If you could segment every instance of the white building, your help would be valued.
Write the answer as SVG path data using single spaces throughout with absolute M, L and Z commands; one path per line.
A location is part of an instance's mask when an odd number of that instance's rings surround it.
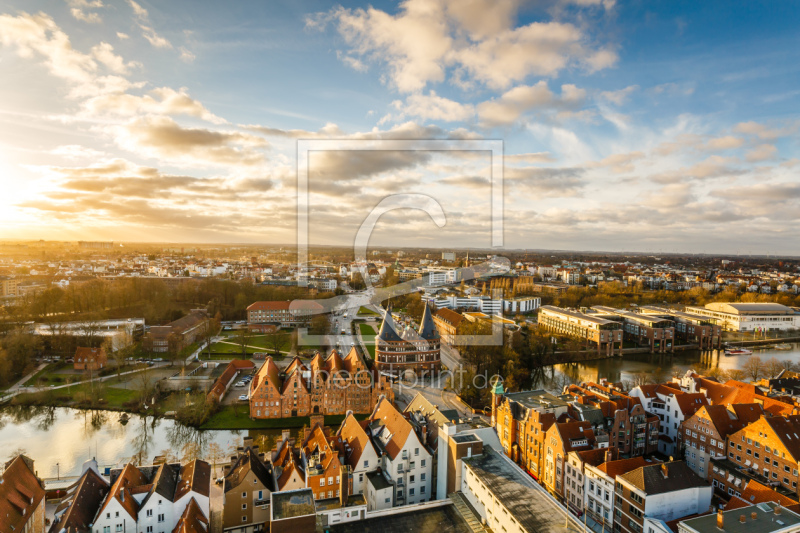
M 645 411 L 656 415 L 660 418 L 659 427 L 659 438 L 658 451 L 668 456 L 676 456 L 678 451 L 678 441 L 683 421 L 690 417 L 701 408 L 709 404 L 703 393 L 688 393 L 678 389 L 664 385 L 656 385 L 650 384 L 636 387 L 630 391 L 629 395 L 640 399 Z
M 533 312 L 541 306 L 541 298 L 537 297 L 521 297 L 523 298 L 505 299 L 503 301 L 503 310 L 505 314 L 528 313 Z
M 728 331 L 744 332 L 761 331 L 782 331 L 800 328 L 800 313 L 789 307 L 775 303 L 726 303 L 719 302 L 707 304 L 703 307 L 697 306 L 686 306 L 685 312 L 710 318 L 724 329 Z
M 349 466 L 352 473 L 352 493 L 368 494 L 368 475 L 372 472 L 376 472 L 380 464 L 378 455 L 368 435 L 350 412 L 345 419 L 336 434 L 341 440 L 345 451 L 343 462 Z M 373 502 L 367 497 L 368 505 L 370 510 L 382 507 L 373 506 Z
M 372 441 L 380 455 L 380 464 L 387 482 L 394 487 L 393 506 L 418 503 L 429 501 L 432 495 L 433 454 L 422 442 L 411 424 L 386 398 L 380 400 L 369 420 L 368 429 L 371 434 Z

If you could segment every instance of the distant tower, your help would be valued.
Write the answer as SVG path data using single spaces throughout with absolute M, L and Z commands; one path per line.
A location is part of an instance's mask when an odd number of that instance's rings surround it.
M 470 265 L 469 252 L 468 250 L 466 254 L 465 262 L 464 266 L 467 267 L 471 266 Z

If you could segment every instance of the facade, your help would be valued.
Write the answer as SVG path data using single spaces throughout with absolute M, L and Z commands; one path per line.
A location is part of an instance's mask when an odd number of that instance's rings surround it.
M 369 474 L 376 471 L 380 465 L 378 455 L 365 429 L 366 424 L 363 425 L 350 413 L 345 419 L 336 434 L 341 441 L 344 450 L 343 461 L 349 467 L 352 478 L 352 494 L 367 494 L 368 490 Z M 370 505 L 370 498 L 366 498 Z M 374 506 L 369 509 L 378 508 Z
M 623 324 L 624 337 L 628 340 L 635 342 L 640 345 L 648 345 L 651 353 L 657 353 L 674 352 L 675 325 L 672 320 L 652 315 L 639 314 L 604 306 L 594 306 L 591 308 L 611 320 L 619 321 Z
M 79 370 L 84 371 L 88 370 L 93 371 L 98 371 L 106 367 L 107 363 L 107 356 L 104 348 L 102 347 L 97 348 L 83 347 L 78 347 L 74 356 L 73 365 L 75 370 Z
M 590 423 L 573 421 L 568 418 L 566 422 L 552 424 L 545 434 L 544 486 L 561 501 L 565 501 L 565 489 L 564 484 L 567 456 L 570 452 L 592 450 L 595 440 L 594 433 Z
M 205 310 L 192 310 L 188 315 L 163 326 L 151 326 L 149 332 L 144 336 L 143 347 L 151 352 L 163 353 L 172 351 L 177 352 L 192 344 L 202 337 L 208 324 L 209 320 Z
M 638 456 L 631 458 L 606 461 L 598 466 L 587 464 L 584 471 L 584 507 L 588 517 L 610 531 L 619 530 L 614 524 L 615 514 L 615 485 L 617 476 L 648 465 L 643 457 Z
M 352 348 L 349 354 L 343 359 L 335 349 L 325 359 L 317 352 L 308 367 L 297 357 L 283 370 L 279 369 L 269 355 L 251 382 L 249 391 L 250 417 L 254 419 L 283 418 L 300 416 L 345 414 L 349 411 L 362 414 L 370 413 L 381 396 L 393 399 L 393 392 L 388 381 L 375 370 L 368 370 L 356 349 Z
M 712 458 L 724 458 L 726 454 L 726 443 L 728 435 L 741 430 L 745 423 L 737 419 L 735 412 L 723 405 L 708 405 L 701 408 L 693 415 L 682 423 L 684 454 L 687 465 L 702 478 L 709 479 Z
M 173 464 L 139 467 L 129 464 L 121 469 L 112 470 L 110 474 L 111 487 L 97 513 L 92 528 L 93 533 L 109 533 L 115 531 L 141 531 L 152 533 L 169 532 L 173 531 L 184 512 L 193 500 L 199 505 L 205 517 L 210 516 L 210 501 L 211 467 L 207 462 L 197 460 L 185 465 Z
M 705 317 L 712 320 L 723 329 L 727 331 L 744 332 L 775 331 L 782 331 L 800 328 L 800 314 L 792 308 L 776 303 L 726 303 L 719 302 L 707 304 L 703 307 L 697 306 L 686 306 L 685 313 Z
M 231 464 L 224 467 L 223 502 L 223 531 L 234 533 L 260 533 L 268 530 L 265 526 L 270 520 L 270 496 L 276 489 L 272 471 L 272 465 L 259 450 L 256 446 L 247 445 L 238 450 L 236 455 L 231 458 Z
M 393 506 L 426 502 L 432 500 L 433 460 L 433 451 L 424 444 L 412 425 L 387 399 L 381 398 L 366 425 L 378 454 L 384 479 L 393 487 Z
M 45 533 L 45 497 L 44 482 L 37 477 L 34 468 L 34 462 L 25 456 L 19 454 L 5 464 L 5 469 L 0 479 L 0 532 L 5 533 Z
M 606 461 L 616 459 L 616 448 L 598 448 L 584 451 L 572 451 L 568 453 L 565 463 L 564 488 L 564 501 L 569 511 L 579 517 L 585 512 L 584 505 L 586 497 L 585 490 L 585 470 L 587 466 L 597 466 Z
M 587 345 L 592 344 L 596 346 L 598 354 L 604 353 L 610 356 L 614 355 L 617 344 L 621 355 L 623 340 L 623 328 L 619 322 L 578 312 L 547 305 L 540 308 L 538 320 L 540 325 L 549 331 L 559 334 L 566 335 L 583 339 Z
M 666 522 L 687 516 L 708 511 L 713 493 L 711 485 L 699 477 L 682 461 L 669 462 L 644 466 L 617 476 L 615 488 L 615 505 L 614 530 L 626 533 L 643 533 L 645 518 L 662 520 Z
M 676 337 L 684 344 L 697 344 L 700 350 L 720 349 L 721 345 L 721 327 L 708 318 L 694 314 L 651 306 L 643 306 L 638 309 L 640 313 L 672 320 L 674 324 Z
M 648 384 L 636 387 L 629 392 L 631 396 L 639 399 L 646 411 L 659 417 L 659 438 L 658 451 L 669 456 L 676 456 L 681 448 L 681 443 L 683 432 L 682 423 L 699 409 L 709 404 L 706 398 L 702 393 L 686 393 L 676 386 Z
M 458 328 L 465 318 L 462 314 L 447 308 L 440 308 L 433 315 L 433 319 L 440 334 L 443 342 L 453 345 L 455 342 L 455 336 L 458 335 Z
M 420 324 L 419 330 L 415 331 L 408 327 L 400 333 L 392 317 L 391 306 L 385 311 L 383 321 L 379 332 L 375 339 L 375 367 L 378 371 L 395 374 L 410 370 L 417 372 L 433 372 L 441 368 L 440 349 L 440 336 L 435 324 L 430 307 L 426 305 Z
M 16 297 L 18 294 L 18 281 L 16 278 L 7 276 L 0 276 L 0 297 Z
M 312 490 L 315 500 L 336 499 L 346 498 L 350 495 L 349 472 L 346 464 L 343 468 L 336 440 L 330 436 L 329 429 L 322 426 L 321 420 L 318 420 L 307 434 L 301 448 L 301 456 L 305 473 L 306 486 Z M 323 417 L 313 417 L 312 422 L 317 418 L 321 419 Z
M 305 326 L 310 322 L 314 315 L 323 311 L 323 307 L 319 303 L 312 301 L 300 300 L 296 301 L 263 301 L 255 302 L 246 308 L 248 328 L 252 331 L 270 330 L 276 325 L 283 327 Z

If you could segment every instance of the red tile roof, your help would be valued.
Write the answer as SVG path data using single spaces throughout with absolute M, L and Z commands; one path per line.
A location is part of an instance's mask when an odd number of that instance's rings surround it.
M 0 533 L 19 533 L 29 521 L 37 508 L 43 501 L 45 494 L 44 488 L 32 469 L 33 461 L 22 455 L 19 455 L 6 464 L 5 470 L 2 476 L 0 486 Z M 41 526 L 44 527 L 43 520 Z
M 600 470 L 613 479 L 614 479 L 618 476 L 650 464 L 642 457 L 638 456 L 633 458 L 616 460 L 603 463 L 597 468 Z

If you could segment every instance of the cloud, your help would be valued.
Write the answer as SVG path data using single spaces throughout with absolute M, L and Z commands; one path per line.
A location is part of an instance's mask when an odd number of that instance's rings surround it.
M 79 145 L 62 145 L 48 152 L 51 154 L 61 156 L 70 159 L 96 159 L 103 156 L 105 152 L 103 152 Z
M 433 125 L 421 125 L 413 121 L 408 121 L 383 130 L 377 127 L 370 131 L 350 133 L 346 133 L 335 124 L 329 123 L 317 131 L 294 129 L 289 130 L 260 125 L 241 125 L 240 127 L 269 136 L 289 138 L 310 139 L 328 138 L 333 139 L 380 140 L 409 140 L 432 139 L 454 139 L 458 140 L 477 139 L 482 137 L 478 134 L 463 128 L 457 128 L 449 130 Z
M 400 118 L 407 115 L 418 117 L 429 120 L 437 120 L 446 122 L 467 121 L 475 116 L 475 110 L 474 106 L 467 104 L 463 104 L 437 95 L 434 91 L 430 91 L 428 95 L 420 94 L 414 94 L 408 97 L 404 103 L 398 100 L 393 102 L 393 106 L 401 112 Z
M 729 135 L 710 139 L 699 149 L 711 151 L 721 151 L 733 149 L 741 147 L 745 143 L 743 139 Z
M 75 19 L 90 23 L 99 23 L 103 20 L 97 12 L 90 12 L 90 10 L 102 8 L 104 6 L 101 0 L 67 0 L 67 3 L 70 8 L 70 12 Z
M 638 151 L 636 152 L 611 155 L 599 161 L 590 162 L 585 165 L 589 168 L 608 168 L 613 172 L 619 174 L 633 172 L 635 168 L 633 162 L 636 160 L 644 158 L 644 153 Z
M 192 63 L 196 59 L 196 55 L 184 47 L 179 47 L 180 53 L 179 59 L 186 63 Z
M 155 30 L 151 27 L 143 24 L 139 24 L 143 37 L 153 46 L 157 48 L 171 48 L 173 47 L 170 41 L 163 37 L 157 34 Z
M 129 39 L 129 35 L 125 33 L 121 32 L 117 32 L 116 34 L 117 36 L 120 40 L 124 40 Z
M 520 163 L 534 164 L 537 163 L 545 163 L 552 162 L 557 159 L 548 152 L 538 152 L 534 153 L 512 154 L 504 154 L 504 162 L 513 164 Z
M 181 115 L 193 116 L 215 124 L 225 124 L 225 120 L 213 114 L 198 101 L 190 97 L 184 87 L 177 91 L 168 87 L 162 87 L 151 90 L 148 94 L 141 96 L 129 94 L 107 94 L 88 99 L 83 104 L 84 109 L 92 115 L 107 114 L 112 114 L 120 116 L 135 116 L 141 114 L 170 115 Z
M 746 153 L 746 158 L 748 162 L 759 162 L 771 159 L 775 157 L 778 151 L 774 145 L 768 144 L 761 144 Z
M 745 174 L 744 170 L 732 167 L 731 163 L 737 162 L 736 158 L 713 155 L 705 159 L 688 167 L 684 167 L 678 170 L 665 172 L 651 176 L 652 180 L 658 183 L 676 183 L 682 181 L 687 178 L 706 179 L 725 177 L 731 177 Z
M 135 1 L 133 0 L 128 0 L 128 3 L 131 7 L 134 13 L 137 17 L 145 19 L 148 18 L 148 11 Z
M 622 105 L 628 98 L 632 93 L 639 89 L 639 85 L 632 85 L 622 89 L 614 91 L 610 91 L 602 92 L 600 95 L 601 98 L 607 101 L 617 105 Z
M 460 187 L 483 189 L 490 187 L 490 181 L 488 178 L 480 176 L 453 176 L 451 177 L 447 177 L 440 180 L 443 183 Z
M 579 196 L 586 183 L 584 178 L 585 170 L 580 168 L 545 168 L 527 167 L 523 168 L 513 167 L 506 167 L 504 171 L 504 186 L 509 187 L 523 193 L 531 195 L 531 201 L 538 197 L 572 197 Z
M 486 101 L 478 105 L 478 114 L 481 124 L 488 127 L 514 124 L 527 112 L 535 109 L 556 110 L 573 110 L 581 106 L 586 96 L 586 91 L 570 84 L 562 85 L 560 97 L 555 96 L 550 90 L 546 81 L 543 80 L 532 86 L 518 86 L 502 94 L 499 98 Z
M 343 183 L 348 183 L 359 189 L 365 184 L 362 178 L 372 178 L 384 173 L 413 168 L 430 160 L 430 153 L 419 151 L 377 150 L 326 150 L 309 152 L 308 166 L 311 192 L 331 191 L 333 186 L 341 187 Z
M 739 123 L 734 127 L 734 131 L 757 137 L 763 140 L 772 140 L 789 135 L 797 131 L 799 123 L 790 124 L 779 128 L 769 128 L 765 125 L 752 121 Z
M 307 27 L 321 29 L 332 23 L 350 48 L 347 52 L 337 54 L 343 61 L 360 70 L 370 61 L 387 65 L 389 72 L 388 81 L 401 92 L 418 92 L 431 83 L 443 82 L 449 76 L 453 84 L 465 88 L 480 83 L 494 89 L 504 89 L 532 75 L 555 76 L 563 69 L 573 66 L 592 72 L 613 66 L 617 60 L 617 53 L 609 47 L 593 45 L 582 29 L 572 24 L 555 21 L 535 22 L 519 27 L 513 27 L 520 4 L 516 0 L 463 2 L 459 0 L 405 0 L 396 15 L 371 7 L 364 9 L 346 9 L 341 7 L 306 18 Z
M 262 149 L 268 148 L 268 143 L 260 137 L 239 132 L 217 131 L 199 128 L 184 128 L 168 117 L 160 116 L 148 116 L 135 119 L 123 126 L 114 128 L 117 143 L 122 147 L 135 153 L 196 165 L 207 163 L 227 165 L 243 165 L 248 166 L 263 163 L 266 159 Z

